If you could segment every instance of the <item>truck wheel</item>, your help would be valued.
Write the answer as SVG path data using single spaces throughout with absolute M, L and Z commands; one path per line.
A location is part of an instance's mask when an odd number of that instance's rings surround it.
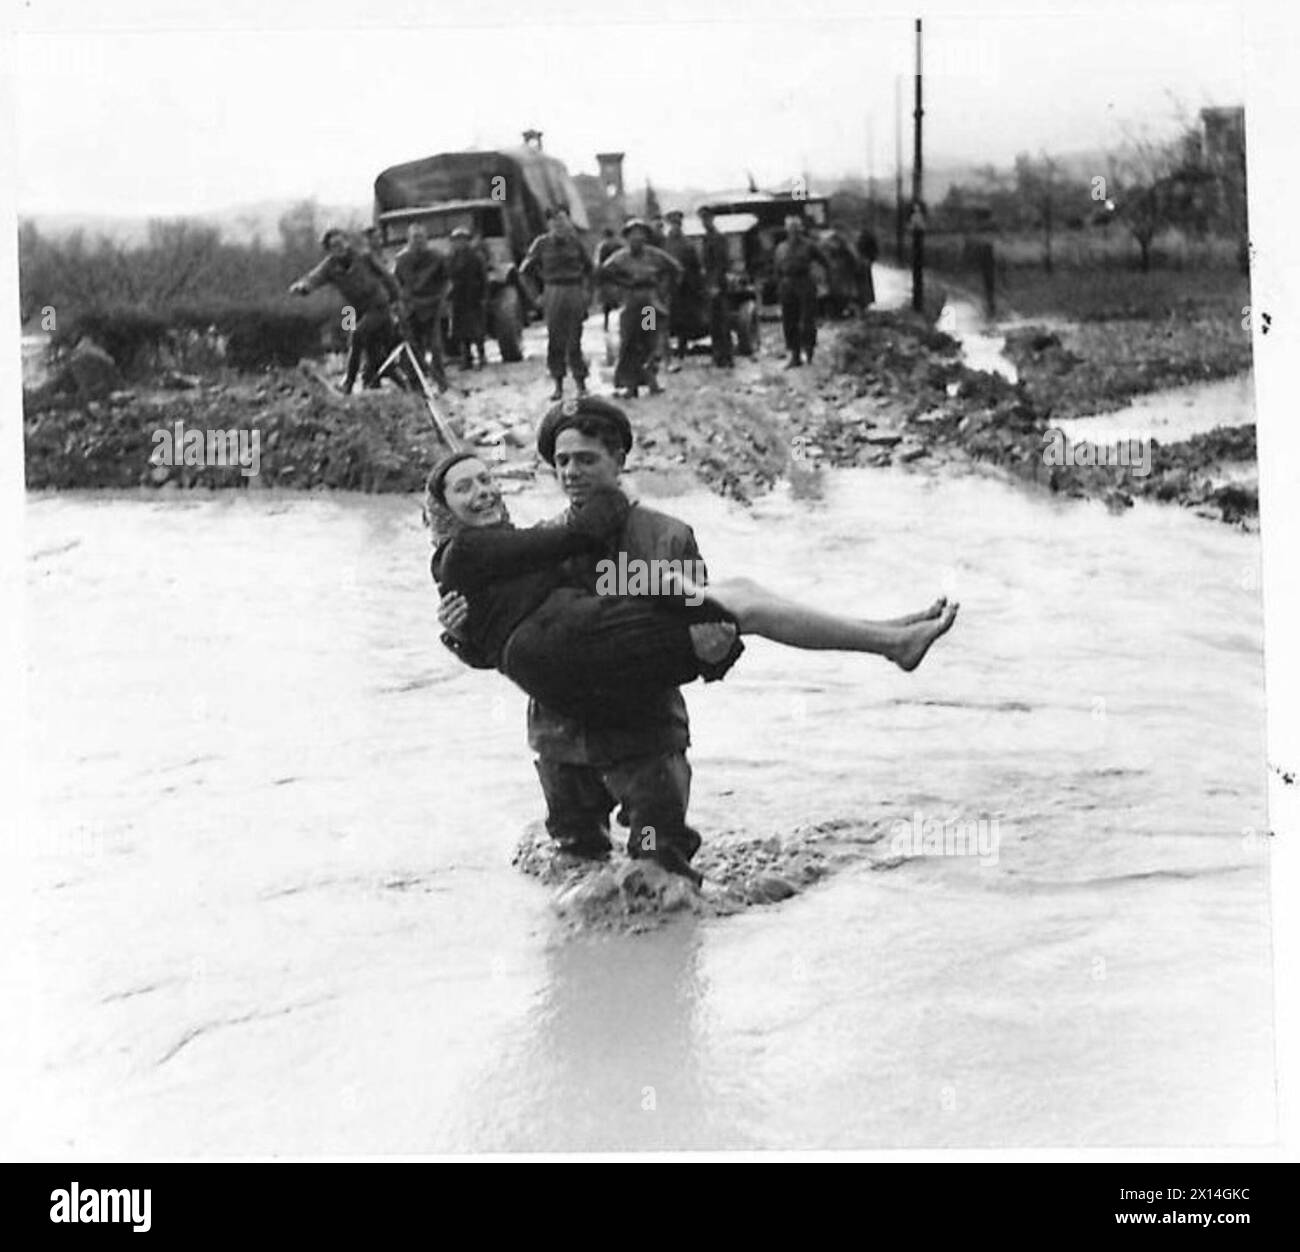
M 735 325 L 738 354 L 747 357 L 753 357 L 758 355 L 760 344 L 760 323 L 757 306 L 754 301 L 745 301 L 736 312 Z
M 523 357 L 521 336 L 522 314 L 519 292 L 512 286 L 505 286 L 498 295 L 494 309 L 495 336 L 504 362 L 519 362 Z

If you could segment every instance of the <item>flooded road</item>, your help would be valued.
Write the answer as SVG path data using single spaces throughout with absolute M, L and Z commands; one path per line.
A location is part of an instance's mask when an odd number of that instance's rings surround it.
M 315 1155 L 505 1150 L 1261 1143 L 1274 1135 L 1267 851 L 1258 537 L 1142 503 L 1126 514 L 1023 492 L 988 477 L 863 470 L 828 473 L 820 499 L 775 493 L 748 510 L 700 492 L 655 503 L 691 521 L 714 574 L 744 573 L 817 603 L 882 616 L 924 606 L 941 588 L 963 600 L 962 620 L 915 675 L 868 657 L 797 653 L 756 640 L 726 683 L 691 688 L 695 823 L 703 831 L 790 835 L 803 823 L 844 818 L 873 833 L 897 823 L 978 819 L 997 834 L 994 856 L 892 854 L 890 840 L 863 843 L 861 862 L 784 904 L 633 936 L 574 937 L 559 929 L 545 889 L 510 868 L 510 852 L 541 803 L 524 737 L 524 697 L 497 674 L 464 670 L 440 645 L 417 502 L 409 498 L 262 493 L 30 495 L 28 507 L 31 783 L 37 799 L 38 1072 L 11 1130 L 32 1156 Z M 551 484 L 511 497 L 516 521 L 529 522 L 560 507 Z

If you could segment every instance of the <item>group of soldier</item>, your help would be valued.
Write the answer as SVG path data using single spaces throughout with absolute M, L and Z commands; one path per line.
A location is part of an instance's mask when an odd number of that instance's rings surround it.
M 450 256 L 429 245 L 426 228 L 418 222 L 409 226 L 406 245 L 396 256 L 391 270 L 384 260 L 378 231 L 372 228 L 355 239 L 339 228 L 328 229 L 322 238 L 325 259 L 290 287 L 290 292 L 302 296 L 331 283 L 345 302 L 349 340 L 343 392 L 350 395 L 360 372 L 363 388 L 380 387 L 380 370 L 401 337 L 409 343 L 421 368 L 429 372 L 440 393 L 448 388 L 444 357 L 443 318 L 450 311 L 450 342 L 464 368 L 472 368 L 476 350 L 478 367 L 485 365 L 486 313 L 488 270 L 486 259 L 466 227 L 452 230 Z
M 669 373 L 678 370 L 703 312 L 706 316 L 714 366 L 725 370 L 734 366 L 729 246 L 708 209 L 699 211 L 704 232 L 698 247 L 683 231 L 684 214 L 677 209 L 650 221 L 634 217 L 621 228 L 622 241 L 608 228 L 592 256 L 583 242 L 566 208 L 550 212 L 547 230 L 535 239 L 518 270 L 526 292 L 541 283 L 540 305 L 548 328 L 547 370 L 554 383 L 551 399 L 562 400 L 565 377 L 571 375 L 579 397 L 587 395 L 588 364 L 582 350 L 582 331 L 594 294 L 598 291 L 607 332 L 610 313 L 618 307 L 620 343 L 614 378 L 616 396 L 633 399 L 643 387 L 653 396 L 663 390 L 657 374 L 666 356 Z M 450 343 L 464 368 L 484 365 L 489 270 L 482 248 L 463 225 L 452 230 L 450 256 L 430 245 L 424 225 L 414 222 L 391 270 L 384 261 L 377 229 L 366 231 L 359 242 L 333 228 L 321 240 L 327 257 L 289 289 L 302 295 L 332 283 L 352 313 L 344 392 L 350 394 L 360 370 L 364 387 L 378 387 L 381 367 L 402 335 L 441 392 L 448 388 L 443 349 L 443 323 L 450 312 Z M 833 262 L 808 233 L 803 217 L 791 214 L 772 258 L 789 369 L 812 361 L 817 341 L 818 293 L 813 266 L 831 275 Z M 868 290 L 875 237 L 864 241 Z

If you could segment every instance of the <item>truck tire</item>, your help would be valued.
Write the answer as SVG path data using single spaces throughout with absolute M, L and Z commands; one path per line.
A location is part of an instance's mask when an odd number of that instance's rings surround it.
M 493 306 L 495 335 L 504 362 L 517 362 L 523 359 L 522 344 L 522 311 L 519 293 L 513 286 L 507 285 L 499 293 Z
M 757 305 L 753 300 L 747 300 L 737 308 L 735 318 L 736 346 L 739 354 L 746 357 L 754 357 L 758 355 L 760 344 L 760 322 Z

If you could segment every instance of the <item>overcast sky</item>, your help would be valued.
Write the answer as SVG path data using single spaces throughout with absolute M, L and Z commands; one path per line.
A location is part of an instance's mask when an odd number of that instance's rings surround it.
M 749 169 L 767 186 L 807 171 L 866 173 L 871 147 L 878 176 L 892 172 L 895 146 L 895 79 L 904 74 L 905 109 L 911 108 L 912 8 L 897 10 L 820 0 L 762 3 L 538 3 L 389 1 L 371 15 L 333 3 L 269 5 L 242 0 L 192 5 L 121 1 L 104 7 L 36 2 L 20 11 L 12 53 L 18 143 L 17 200 L 19 212 L 141 214 L 200 212 L 263 199 L 314 196 L 328 203 L 369 204 L 374 174 L 387 165 L 447 149 L 515 143 L 526 125 L 544 129 L 546 146 L 575 172 L 594 171 L 596 150 L 624 150 L 629 186 L 741 186 Z M 967 3 L 924 6 L 927 159 L 1007 163 L 1021 150 L 1067 151 L 1105 146 L 1129 123 L 1170 124 L 1174 99 L 1193 112 L 1206 103 L 1244 103 L 1243 18 L 1237 5 L 1095 2 L 1075 13 L 1009 15 L 1010 4 L 980 6 Z

